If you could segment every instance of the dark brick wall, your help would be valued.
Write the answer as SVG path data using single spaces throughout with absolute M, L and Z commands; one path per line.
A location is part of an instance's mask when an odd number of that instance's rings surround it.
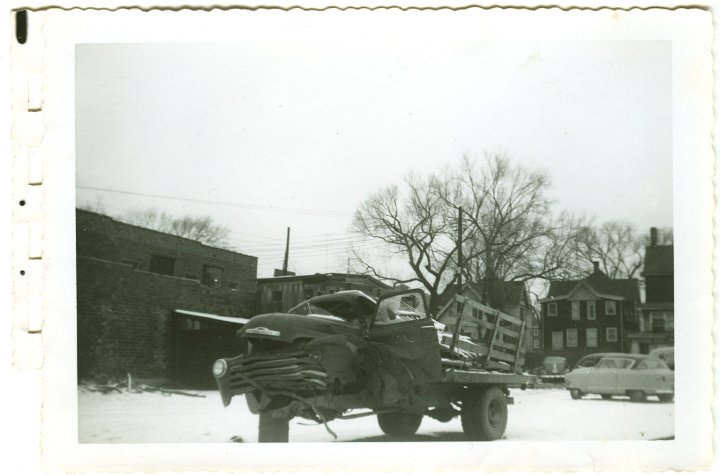
M 129 372 L 140 378 L 169 379 L 172 373 L 173 343 L 173 310 L 180 309 L 231 316 L 246 316 L 252 313 L 255 301 L 242 299 L 239 293 L 207 287 L 194 280 L 159 275 L 137 270 L 128 265 L 79 256 L 77 260 L 77 308 L 78 376 L 84 378 L 105 375 L 109 377 L 123 377 Z
M 195 241 L 119 222 L 99 214 L 78 210 L 76 214 L 78 374 L 81 379 L 98 376 L 123 377 L 129 372 L 138 378 L 170 379 L 173 375 L 173 362 L 179 358 L 175 353 L 173 310 L 178 309 L 231 316 L 250 317 L 255 313 L 257 257 L 207 246 Z M 150 264 L 153 254 L 175 259 L 173 276 L 150 273 Z M 223 268 L 222 280 L 216 287 L 201 283 L 204 265 Z
M 207 246 L 195 241 L 119 222 L 107 216 L 81 210 L 76 211 L 76 247 L 78 256 L 92 257 L 109 261 L 129 264 L 140 270 L 149 271 L 152 256 L 156 255 L 175 259 L 174 276 L 202 280 L 203 266 L 211 266 L 223 269 L 223 275 L 220 287 L 229 290 L 234 286 L 244 299 L 254 301 L 257 272 L 257 258 L 239 253 Z

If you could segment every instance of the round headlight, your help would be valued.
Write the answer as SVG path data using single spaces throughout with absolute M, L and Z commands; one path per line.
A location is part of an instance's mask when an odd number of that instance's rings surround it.
M 223 359 L 219 359 L 214 362 L 212 369 L 213 373 L 213 374 L 216 378 L 220 378 L 220 377 L 224 376 L 227 370 L 227 364 L 225 360 Z

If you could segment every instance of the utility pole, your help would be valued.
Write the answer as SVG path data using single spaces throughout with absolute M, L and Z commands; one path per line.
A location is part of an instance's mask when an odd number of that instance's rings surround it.
M 283 265 L 282 272 L 283 270 L 283 275 L 287 275 L 288 265 L 289 252 L 290 232 L 290 227 L 287 227 L 286 245 L 285 250 Z
M 457 242 L 458 262 L 458 289 L 457 293 L 462 296 L 462 279 L 463 259 L 462 246 L 463 226 L 462 211 L 462 207 L 458 207 L 458 238 Z
M 458 207 L 458 233 L 457 244 L 458 260 L 457 289 L 455 299 L 456 310 L 458 314 L 456 322 L 456 327 L 451 340 L 450 349 L 450 353 L 452 354 L 457 345 L 462 328 L 463 318 L 467 299 L 463 300 L 461 304 L 458 296 L 462 297 L 462 268 L 463 264 L 462 245 L 463 226 L 462 215 L 462 207 Z

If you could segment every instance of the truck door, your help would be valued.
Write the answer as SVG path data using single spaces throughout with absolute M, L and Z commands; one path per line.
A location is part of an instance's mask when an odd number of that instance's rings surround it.
M 387 402 L 401 398 L 406 394 L 411 385 L 440 381 L 442 375 L 441 362 L 437 333 L 433 321 L 427 311 L 423 293 L 419 290 L 406 290 L 381 297 L 377 304 L 375 315 L 368 334 L 368 338 L 378 374 L 382 381 L 383 400 Z

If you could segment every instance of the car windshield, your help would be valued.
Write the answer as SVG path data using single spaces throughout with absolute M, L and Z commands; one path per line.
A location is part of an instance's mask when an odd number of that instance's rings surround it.
M 558 364 L 567 362 L 565 357 L 546 357 L 544 361 L 546 363 L 550 363 L 550 364 L 554 363 L 558 363 Z

